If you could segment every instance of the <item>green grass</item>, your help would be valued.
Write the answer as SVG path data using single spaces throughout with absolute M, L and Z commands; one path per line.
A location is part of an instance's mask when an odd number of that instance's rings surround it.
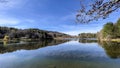
M 116 42 L 120 42 L 120 39 L 111 39 L 111 41 Z
M 109 39 L 111 40 L 104 39 L 99 40 L 101 41 L 107 41 L 116 42 L 120 42 L 120 38 L 118 39 Z

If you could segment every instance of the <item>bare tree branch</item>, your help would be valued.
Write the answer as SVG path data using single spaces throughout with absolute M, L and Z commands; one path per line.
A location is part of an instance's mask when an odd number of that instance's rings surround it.
M 78 12 L 76 16 L 76 19 L 78 23 L 88 23 L 94 20 L 97 20 L 101 18 L 104 19 L 106 19 L 111 13 L 120 8 L 120 0 L 106 0 L 108 1 L 102 0 L 94 0 L 94 2 L 88 6 L 91 6 L 88 8 L 87 9 L 83 3 L 82 5 L 82 1 L 84 0 L 81 1 L 81 7 L 79 11 L 78 9 Z

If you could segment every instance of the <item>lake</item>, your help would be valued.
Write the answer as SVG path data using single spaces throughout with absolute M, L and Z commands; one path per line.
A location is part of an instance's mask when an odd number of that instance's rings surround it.
M 0 43 L 0 68 L 120 68 L 120 43 L 106 42 L 98 42 L 95 40 L 59 40 L 43 40 L 41 41 L 24 42 L 22 41 L 15 43 L 11 43 L 3 42 L 5 43 Z

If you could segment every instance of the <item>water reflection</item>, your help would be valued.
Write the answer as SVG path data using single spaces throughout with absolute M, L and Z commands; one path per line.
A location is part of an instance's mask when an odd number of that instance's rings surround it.
M 99 43 L 104 49 L 106 53 L 110 58 L 115 58 L 113 59 L 120 58 L 120 43 L 116 42 L 99 42 Z
M 7 47 L 8 41 L 3 41 L 4 48 L 5 47 Z
M 82 43 L 90 43 L 88 44 L 93 43 L 97 43 L 104 49 L 106 54 L 107 54 L 107 56 L 113 59 L 115 59 L 120 58 L 120 42 L 109 42 L 111 41 L 107 42 L 101 42 L 94 39 L 95 40 L 85 39 L 79 39 L 79 42 Z
M 79 39 L 79 42 L 82 43 L 96 43 L 97 41 L 97 40 L 93 38 L 94 39 Z
M 7 44 L 7 46 L 0 45 L 1 52 L 0 53 L 4 53 L 5 54 L 0 54 L 0 68 L 119 68 L 120 66 L 120 59 L 111 59 L 114 58 L 118 58 L 120 53 L 119 53 L 120 48 L 119 43 L 114 43 L 110 42 L 104 43 L 105 42 L 101 43 L 98 44 L 96 41 L 86 40 L 72 41 L 66 42 L 66 40 L 42 40 L 44 41 L 30 42 L 21 42 L 17 43 Z M 56 46 L 50 46 L 52 45 L 58 45 Z M 110 56 L 111 58 L 107 57 Z M 88 44 L 83 44 L 86 43 Z M 5 53 L 8 52 L 10 53 Z M 65 42 L 67 43 L 64 43 Z M 64 44 L 61 44 L 62 43 Z M 42 47 L 44 48 L 41 48 Z
M 25 50 L 31 50 L 36 49 L 47 46 L 56 45 L 69 41 L 67 40 L 42 40 L 38 41 L 26 42 L 19 41 L 21 42 L 13 43 L 9 43 L 6 41 L 3 42 L 3 44 L 0 44 L 0 53 L 12 52 L 18 50 L 24 49 Z

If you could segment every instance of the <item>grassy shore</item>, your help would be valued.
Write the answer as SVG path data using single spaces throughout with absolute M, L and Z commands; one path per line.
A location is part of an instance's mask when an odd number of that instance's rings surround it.
M 49 40 L 51 38 L 45 39 L 29 39 L 31 38 L 27 39 L 13 38 L 15 39 L 10 39 L 6 42 L 14 42 L 23 41 L 27 42 L 34 41 L 45 40 Z M 0 42 L 4 42 L 5 40 L 4 39 L 0 39 Z
M 111 39 L 111 41 L 116 42 L 120 42 L 120 39 Z
M 102 39 L 99 41 L 107 41 L 116 42 L 120 42 L 120 38 L 118 39 Z

